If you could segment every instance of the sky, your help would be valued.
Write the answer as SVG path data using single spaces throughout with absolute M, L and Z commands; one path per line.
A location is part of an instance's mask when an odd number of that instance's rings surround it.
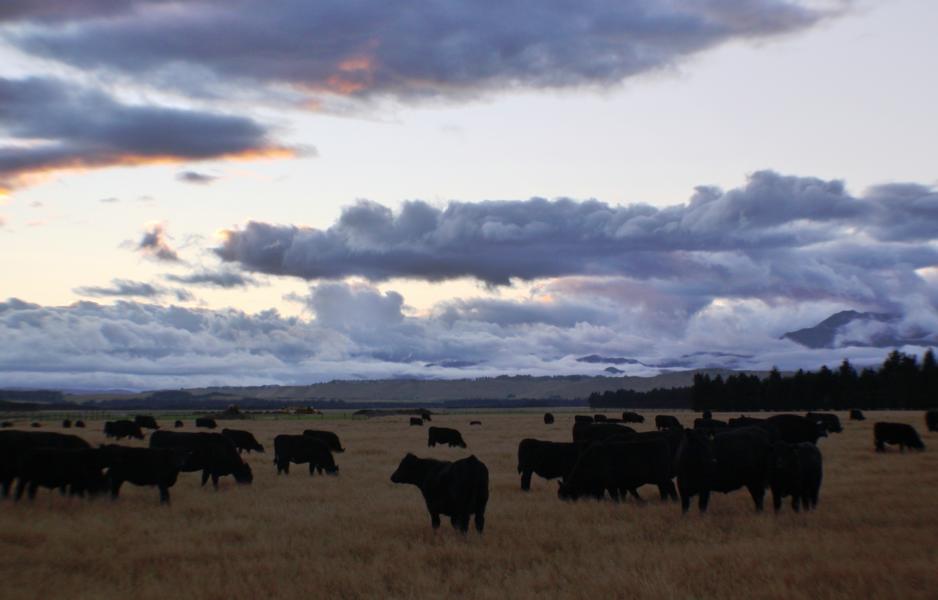
M 0 340 L 0 386 L 125 389 L 255 384 L 298 384 L 352 378 L 600 374 L 612 364 L 577 361 L 588 354 L 631 359 L 614 365 L 627 374 L 649 375 L 666 368 L 815 368 L 848 358 L 860 365 L 881 362 L 886 350 L 869 345 L 885 337 L 913 340 L 905 349 L 916 353 L 938 341 L 938 118 L 938 5 L 928 0 L 641 0 L 313 3 L 290 0 L 9 0 L 0 7 Z M 887 322 L 856 322 L 839 334 L 837 348 L 812 350 L 780 337 L 843 309 L 892 315 Z

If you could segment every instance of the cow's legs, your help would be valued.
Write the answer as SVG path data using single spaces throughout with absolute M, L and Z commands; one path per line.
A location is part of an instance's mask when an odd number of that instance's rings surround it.
M 213 487 L 217 492 L 218 489 L 219 475 L 216 473 L 212 473 L 211 475 L 212 479 Z
M 34 500 L 35 498 L 38 487 L 38 483 L 34 482 L 31 482 L 28 487 L 27 492 L 27 496 L 29 500 Z
M 117 479 L 111 479 L 110 484 L 110 490 L 111 498 L 115 501 L 118 497 L 120 488 L 123 482 Z
M 760 481 L 746 486 L 752 497 L 757 512 L 761 512 L 763 509 L 764 494 L 765 490 L 764 486 Z
M 524 491 L 530 491 L 530 484 L 532 475 L 532 471 L 528 470 L 524 470 L 521 475 L 521 489 Z
M 709 503 L 710 495 L 710 490 L 709 489 L 705 490 L 701 490 L 699 494 L 698 504 L 700 512 L 704 513 L 707 509 Z
M 645 504 L 645 500 L 640 496 L 637 490 L 637 488 L 631 488 L 627 490 L 634 498 L 637 502 L 641 505 Z
M 20 500 L 27 484 L 24 479 L 20 478 L 17 484 L 14 494 L 14 500 L 19 501 Z
M 792 495 L 792 507 L 793 511 L 798 512 L 799 512 L 800 508 L 800 496 L 796 493 Z M 807 508 L 807 506 L 804 507 Z
M 209 473 L 207 469 L 203 469 L 201 479 L 201 484 L 204 488 L 204 486 L 207 482 L 209 477 Z
M 433 512 L 431 514 L 431 524 L 433 529 L 435 530 L 439 528 L 440 526 L 440 517 L 439 513 Z
M 314 476 L 315 475 L 316 467 L 315 463 L 311 462 L 309 464 L 309 472 L 310 476 Z
M 0 494 L 2 494 L 2 497 L 5 498 L 9 496 L 10 488 L 12 484 L 13 478 L 9 478 L 7 479 L 3 479 L 2 484 L 2 490 L 0 490 Z
M 780 511 L 782 504 L 783 496 L 780 490 L 773 488 L 772 491 L 772 496 L 773 508 L 776 513 Z
M 484 506 L 476 509 L 475 516 L 475 527 L 478 532 L 481 533 L 483 532 L 485 520 L 484 513 Z
M 160 503 L 163 504 L 169 505 L 170 501 L 169 488 L 163 484 L 159 486 L 160 499 Z

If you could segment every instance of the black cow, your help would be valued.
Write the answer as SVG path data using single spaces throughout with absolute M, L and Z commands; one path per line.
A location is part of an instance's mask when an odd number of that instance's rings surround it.
M 62 422 L 62 427 L 65 428 L 70 428 L 72 427 L 72 423 L 70 419 L 64 419 Z
M 849 416 L 850 420 L 862 421 L 865 420 L 865 415 L 861 410 L 857 409 L 850 409 Z
M 254 480 L 251 467 L 242 460 L 233 443 L 227 438 L 219 433 L 195 432 L 173 432 L 165 430 L 160 430 L 153 433 L 150 438 L 150 448 L 178 448 L 189 454 L 181 470 L 187 472 L 202 471 L 202 486 L 211 476 L 214 488 L 218 490 L 218 481 L 221 476 L 232 475 L 238 483 L 249 484 Z
M 85 428 L 85 424 L 83 420 L 76 420 L 74 424 L 75 427 L 78 428 Z
M 627 411 L 622 412 L 622 422 L 627 423 L 644 423 L 645 417 L 635 412 Z
M 711 419 L 713 418 L 712 411 L 710 410 L 704 410 L 701 416 L 705 419 Z
M 593 423 L 594 421 L 593 417 L 588 415 L 575 415 L 575 423 Z
M 696 418 L 694 421 L 694 429 L 714 434 L 718 431 L 726 429 L 729 425 L 724 421 L 711 418 Z
M 139 427 L 144 428 L 156 430 L 160 428 L 156 421 L 154 417 L 149 415 L 134 415 L 134 421 Z
M 474 421 L 470 421 L 469 425 L 472 426 L 481 426 L 482 424 L 482 422 L 477 420 L 472 420 Z
M 416 417 L 410 417 L 409 421 L 411 426 L 423 426 L 424 422 L 422 418 Z
M 275 437 L 274 442 L 275 453 L 274 460 L 278 475 L 282 473 L 289 474 L 289 466 L 291 462 L 297 464 L 309 463 L 309 474 L 313 476 L 316 470 L 322 475 L 323 471 L 331 475 L 337 475 L 339 469 L 335 462 L 329 447 L 323 440 L 312 436 L 279 434 Z
M 179 420 L 176 420 L 174 424 L 174 427 L 177 428 L 182 428 L 184 425 L 183 421 Z
M 426 412 L 422 412 L 421 415 L 422 420 L 427 421 L 432 421 L 431 415 L 427 410 Z
M 198 417 L 195 421 L 195 426 L 198 427 L 213 429 L 217 428 L 217 423 L 213 418 L 207 417 Z
M 254 451 L 265 453 L 264 447 L 256 439 L 253 434 L 248 431 L 224 428 L 221 433 L 231 441 L 237 449 L 240 455 L 244 449 L 249 452 Z
M 636 432 L 628 426 L 610 423 L 584 423 L 580 422 L 574 424 L 572 432 L 573 442 L 584 442 L 588 443 L 602 441 L 615 436 L 629 436 Z
M 816 444 L 819 437 L 827 437 L 826 427 L 819 425 L 816 421 L 794 414 L 780 414 L 768 418 L 765 423 L 775 435 L 776 440 L 792 443 L 810 442 Z
M 926 425 L 928 431 L 938 431 L 938 410 L 930 410 L 925 413 L 925 417 Z
M 18 475 L 21 457 L 27 452 L 33 449 L 38 448 L 87 449 L 91 447 L 88 443 L 78 436 L 52 432 L 12 431 L 0 431 L 0 493 L 3 497 L 7 497 L 13 481 Z
M 140 486 L 158 486 L 161 504 L 169 504 L 170 500 L 169 489 L 176 483 L 180 470 L 184 467 L 189 456 L 189 452 L 178 447 L 170 448 L 142 448 L 109 445 L 101 447 L 105 457 L 104 462 L 108 466 L 107 477 L 112 499 L 118 499 L 120 489 L 125 481 Z
M 476 530 L 481 534 L 484 528 L 484 516 L 489 494 L 489 475 L 487 467 L 473 455 L 463 459 L 453 462 L 419 458 L 408 452 L 390 478 L 393 483 L 403 483 L 415 485 L 420 489 L 431 517 L 432 529 L 438 529 L 440 525 L 440 514 L 450 516 L 452 525 L 464 533 L 468 532 L 470 516 L 474 515 Z
M 10 428 L 14 426 L 14 423 L 10 421 L 2 421 L 4 422 L 0 423 L 0 428 Z
M 810 420 L 820 424 L 828 433 L 840 433 L 843 431 L 841 423 L 838 416 L 832 413 L 807 412 L 805 416 Z
M 801 506 L 806 510 L 816 509 L 823 472 L 823 460 L 820 450 L 813 444 L 806 442 L 795 444 L 775 442 L 768 468 L 768 480 L 772 491 L 774 511 L 779 512 L 783 497 L 792 496 L 792 509 L 797 512 Z
M 571 471 L 576 462 L 581 445 L 574 443 L 544 441 L 527 438 L 518 443 L 518 472 L 521 476 L 521 490 L 530 491 L 531 474 L 536 474 L 546 479 L 562 478 Z
M 755 426 L 765 428 L 767 427 L 767 420 L 763 418 L 755 418 L 741 415 L 738 417 L 728 419 L 727 424 L 730 427 L 748 427 Z
M 706 511 L 711 491 L 727 493 L 743 487 L 748 488 L 758 512 L 762 510 L 767 477 L 767 470 L 772 448 L 769 434 L 761 428 L 749 427 L 745 428 L 732 428 L 719 432 L 711 438 L 706 432 L 699 430 L 686 430 L 676 458 L 677 477 L 683 512 L 688 512 L 692 496 L 697 495 L 701 513 Z
M 683 429 L 683 427 L 676 417 L 669 415 L 656 415 L 655 420 L 655 425 L 658 430 L 669 429 Z
M 102 471 L 103 467 L 100 449 L 82 448 L 34 447 L 25 450 L 20 455 L 17 469 L 18 481 L 14 499 L 19 500 L 25 490 L 29 499 L 34 500 L 38 486 L 54 489 L 58 488 L 64 496 L 68 490 L 69 495 L 78 495 L 82 497 L 87 493 L 93 496 L 105 489 L 106 483 Z
M 672 478 L 671 451 L 664 439 L 604 442 L 591 445 L 582 453 L 572 469 L 559 485 L 558 496 L 562 499 L 575 500 L 586 495 L 600 500 L 606 492 L 615 501 L 630 492 L 639 503 L 643 501 L 636 489 L 646 483 L 657 485 L 662 498 L 677 497 Z
M 325 443 L 332 452 L 341 453 L 345 451 L 341 444 L 340 440 L 337 434 L 333 432 L 322 430 L 317 430 L 307 429 L 303 431 L 303 435 L 319 439 Z
M 544 424 L 549 425 L 554 423 L 555 419 L 553 414 L 548 412 L 549 413 L 545 413 L 543 418 Z
M 30 427 L 35 428 L 39 428 L 41 427 L 41 423 L 39 422 L 32 422 L 30 425 Z
M 120 420 L 116 421 L 109 421 L 105 422 L 104 429 L 105 436 L 109 438 L 113 437 L 119 440 L 126 437 L 130 438 L 143 439 L 144 435 L 137 424 L 128 420 Z
M 909 448 L 919 450 L 924 450 L 925 446 L 916 430 L 911 425 L 898 423 L 882 422 L 878 422 L 874 424 L 874 440 L 876 452 L 885 452 L 885 444 L 899 445 L 900 452 L 904 452 L 905 448 Z
M 442 427 L 435 427 L 431 426 L 428 430 L 428 447 L 434 447 L 438 444 L 446 444 L 450 447 L 455 447 L 466 448 L 467 446 L 459 431 L 455 429 Z

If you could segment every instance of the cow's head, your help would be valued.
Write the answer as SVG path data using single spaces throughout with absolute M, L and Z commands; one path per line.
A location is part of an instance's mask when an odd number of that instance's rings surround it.
M 416 483 L 417 471 L 419 460 L 414 454 L 408 453 L 401 461 L 398 467 L 390 478 L 393 483 Z
M 253 474 L 251 468 L 247 463 L 242 462 L 233 470 L 233 475 L 236 481 L 240 484 L 251 484 L 253 481 Z

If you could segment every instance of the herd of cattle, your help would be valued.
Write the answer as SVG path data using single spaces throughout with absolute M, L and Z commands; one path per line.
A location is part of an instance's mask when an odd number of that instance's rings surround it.
M 771 490 L 774 509 L 778 512 L 785 497 L 790 497 L 793 510 L 816 508 L 823 475 L 823 461 L 817 439 L 844 431 L 838 417 L 832 413 L 782 414 L 761 418 L 741 416 L 721 422 L 707 411 L 687 429 L 672 415 L 656 415 L 654 431 L 637 431 L 625 424 L 644 423 L 644 416 L 626 411 L 621 418 L 576 415 L 570 443 L 525 438 L 519 443 L 517 468 L 522 491 L 530 490 L 534 473 L 545 479 L 559 479 L 558 497 L 568 500 L 609 497 L 618 502 L 629 494 L 640 503 L 639 486 L 655 485 L 662 500 L 680 501 L 685 513 L 696 495 L 700 511 L 706 511 L 711 493 L 747 489 L 757 510 L 762 510 L 766 488 Z M 153 416 L 139 415 L 133 420 L 108 421 L 103 425 L 106 438 L 144 438 L 143 429 L 151 429 L 148 448 L 108 444 L 95 448 L 80 437 L 64 433 L 15 430 L 0 431 L 0 483 L 3 497 L 8 497 L 15 480 L 14 499 L 34 498 L 39 486 L 79 496 L 108 492 L 116 499 L 123 483 L 158 487 L 161 503 L 169 503 L 169 491 L 181 472 L 200 472 L 203 487 L 210 477 L 216 490 L 220 477 L 231 475 L 241 485 L 253 482 L 253 472 L 240 454 L 265 449 L 250 432 L 225 428 L 220 433 L 161 431 Z M 418 457 L 407 453 L 391 477 L 391 482 L 413 484 L 422 492 L 434 529 L 440 526 L 440 515 L 449 516 L 454 527 L 466 533 L 472 516 L 477 530 L 482 533 L 489 492 L 489 469 L 473 455 L 453 462 Z M 306 430 L 300 435 L 278 434 L 274 439 L 274 462 L 278 474 L 288 474 L 290 464 L 308 464 L 309 473 L 338 475 L 339 469 L 332 454 L 346 451 L 334 431 Z M 882 453 L 887 444 L 923 451 L 925 445 L 912 425 L 879 421 L 874 426 L 874 447 Z M 457 429 L 430 426 L 428 430 L 428 448 L 441 444 L 466 449 L 467 445 Z M 938 431 L 938 411 L 926 412 L 927 430 Z M 211 418 L 198 418 L 198 427 L 213 429 L 218 426 Z M 410 425 L 423 425 L 430 415 L 410 418 Z M 82 421 L 65 421 L 62 427 L 85 427 Z M 864 420 L 863 412 L 852 410 L 850 420 Z M 544 424 L 554 424 L 554 415 L 545 413 Z

